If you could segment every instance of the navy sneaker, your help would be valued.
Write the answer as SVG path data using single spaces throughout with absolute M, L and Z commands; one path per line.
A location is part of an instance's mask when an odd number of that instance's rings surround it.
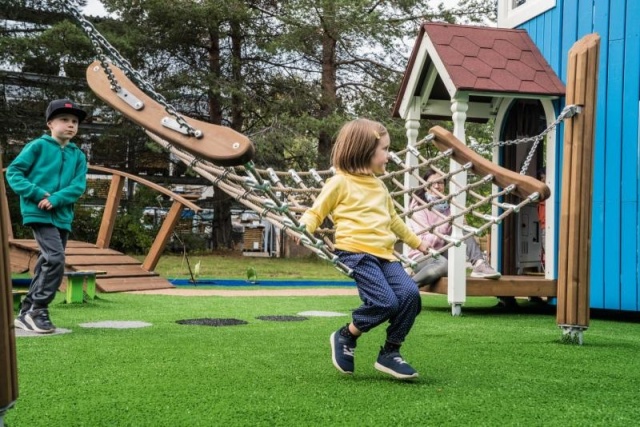
M 27 312 L 20 312 L 18 316 L 15 318 L 14 322 L 14 326 L 17 328 L 22 329 L 27 331 L 31 331 L 33 330 L 31 326 L 27 322 L 25 318 Z
M 33 331 L 39 333 L 51 333 L 55 331 L 55 327 L 50 320 L 49 316 L 48 309 L 44 308 L 34 309 L 26 313 L 24 317 L 26 322 L 30 325 Z
M 411 379 L 419 376 L 418 372 L 407 363 L 397 351 L 384 353 L 382 349 L 374 366 L 378 371 L 388 374 L 398 379 Z
M 341 335 L 339 330 L 331 334 L 330 339 L 332 354 L 332 362 L 336 369 L 345 374 L 352 374 L 354 371 L 354 354 L 357 343 L 356 340 Z

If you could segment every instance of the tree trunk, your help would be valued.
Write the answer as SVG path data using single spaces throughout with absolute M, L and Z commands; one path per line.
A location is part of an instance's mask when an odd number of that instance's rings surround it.
M 322 42 L 322 62 L 321 83 L 322 93 L 320 103 L 319 119 L 323 119 L 328 117 L 335 112 L 337 101 L 337 94 L 336 83 L 337 77 L 336 50 L 337 42 L 331 33 L 333 17 L 335 16 L 335 8 L 331 2 L 325 2 L 324 7 L 325 25 L 323 29 Z M 323 168 L 329 166 L 332 146 L 332 139 L 330 134 L 326 130 L 321 129 L 318 136 L 318 165 Z
M 213 205 L 214 214 L 212 222 L 212 249 L 233 249 L 232 232 L 231 213 L 230 211 L 232 199 L 229 195 L 217 188 L 214 190 Z
M 231 51 L 232 55 L 231 60 L 232 80 L 235 87 L 239 88 L 243 86 L 242 81 L 242 53 L 243 37 L 240 22 L 233 20 L 231 23 Z M 244 117 L 243 112 L 244 104 L 238 90 L 232 90 L 231 119 L 231 127 L 237 131 L 241 131 L 244 123 Z
M 232 236 L 232 227 L 230 210 L 231 204 L 231 198 L 223 191 L 215 187 L 214 192 L 213 201 L 214 217 L 212 221 L 212 230 L 211 239 L 212 249 L 230 249 L 233 247 Z M 210 35 L 209 62 L 210 72 L 217 77 L 218 83 L 222 78 L 222 72 L 220 42 L 219 33 L 211 30 Z M 220 89 L 220 85 L 216 84 L 215 88 L 209 88 L 209 99 L 210 119 L 213 124 L 221 125 L 223 116 Z M 234 106 L 233 119 L 237 119 L 236 114 L 241 115 L 238 111 L 240 106 Z

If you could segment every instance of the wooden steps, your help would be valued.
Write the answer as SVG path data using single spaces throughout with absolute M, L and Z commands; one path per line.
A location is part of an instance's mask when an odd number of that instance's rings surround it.
M 169 281 L 161 277 L 157 273 L 144 270 L 140 261 L 112 249 L 101 249 L 90 243 L 75 241 L 69 241 L 65 252 L 66 256 L 66 271 L 90 270 L 105 271 L 106 275 L 100 275 L 96 280 L 97 289 L 101 292 L 120 292 L 172 288 L 173 286 Z M 9 241 L 12 265 L 12 271 L 33 271 L 38 253 L 38 247 L 35 240 L 24 240 L 14 239 Z
M 541 276 L 503 276 L 498 280 L 486 279 L 482 279 L 467 277 L 466 296 L 503 296 L 526 297 L 532 296 L 547 297 L 553 297 L 557 296 L 557 281 L 546 279 Z M 433 285 L 421 287 L 420 291 L 442 294 L 448 294 L 448 278 L 444 277 Z

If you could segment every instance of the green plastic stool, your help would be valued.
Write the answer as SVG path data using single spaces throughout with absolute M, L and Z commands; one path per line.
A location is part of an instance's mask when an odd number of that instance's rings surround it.
M 95 299 L 96 295 L 96 275 L 106 274 L 106 271 L 79 271 L 67 272 L 64 274 L 67 278 L 66 294 L 65 299 L 66 303 L 82 303 L 86 301 Z

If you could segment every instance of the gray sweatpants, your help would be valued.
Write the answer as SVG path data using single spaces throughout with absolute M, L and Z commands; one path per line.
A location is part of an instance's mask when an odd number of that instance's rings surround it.
M 27 311 L 32 308 L 36 309 L 41 308 L 46 308 L 52 302 L 64 276 L 65 266 L 65 250 L 69 233 L 65 230 L 61 229 L 49 224 L 31 224 L 34 237 L 40 249 L 40 253 L 34 268 L 34 274 L 27 294 L 22 303 L 21 312 Z
M 417 284 L 422 286 L 434 283 L 442 277 L 448 276 L 448 265 L 447 252 L 446 252 L 436 259 L 432 257 L 419 263 L 416 269 L 416 273 L 412 278 Z M 466 259 L 473 265 L 478 260 L 483 258 L 483 253 L 478 243 L 475 238 L 471 237 L 465 241 L 466 247 Z

